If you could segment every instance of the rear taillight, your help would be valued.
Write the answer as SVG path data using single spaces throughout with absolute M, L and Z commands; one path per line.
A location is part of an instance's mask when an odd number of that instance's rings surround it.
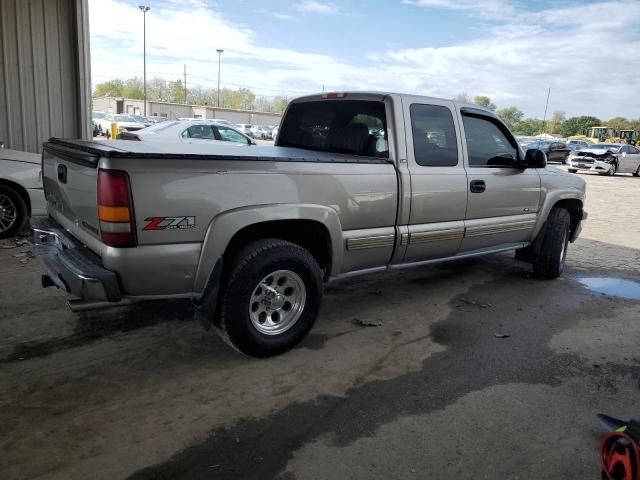
M 128 174 L 124 171 L 119 170 L 99 169 L 97 194 L 98 198 L 98 214 L 102 241 L 107 245 L 115 247 L 133 247 L 137 245 L 132 197 Z

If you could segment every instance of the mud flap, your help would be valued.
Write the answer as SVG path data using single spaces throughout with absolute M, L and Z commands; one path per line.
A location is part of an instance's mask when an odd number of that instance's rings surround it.
M 213 323 L 221 281 L 223 260 L 220 256 L 214 266 L 209 276 L 203 293 L 201 297 L 193 301 L 195 309 L 194 314 L 194 319 L 200 322 L 204 329 L 208 331 L 212 327 Z
M 545 221 L 534 241 L 527 247 L 516 250 L 515 259 L 527 263 L 533 263 L 538 257 L 540 253 L 542 246 L 544 238 L 546 232 L 547 222 Z

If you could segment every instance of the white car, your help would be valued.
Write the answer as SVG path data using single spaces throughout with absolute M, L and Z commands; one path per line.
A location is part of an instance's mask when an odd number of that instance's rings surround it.
M 110 137 L 111 125 L 113 123 L 117 123 L 118 131 L 120 133 L 127 131 L 136 131 L 145 128 L 145 125 L 136 121 L 127 115 L 121 114 L 104 114 L 104 118 L 98 118 L 94 115 L 93 119 L 107 137 Z
M 272 133 L 272 139 L 275 141 L 277 137 L 277 134 L 279 130 L 279 125 L 277 125 L 273 128 Z
M 631 173 L 635 176 L 640 176 L 640 150 L 634 146 L 618 144 L 595 144 L 586 148 L 578 149 L 571 153 L 567 162 L 569 172 L 576 173 L 579 171 L 590 171 L 605 175 L 613 176 L 617 173 Z
M 246 135 L 250 136 L 252 135 L 251 128 L 252 130 L 252 125 L 250 124 L 238 124 L 236 125 L 236 129 L 237 129 Z
M 148 141 L 192 143 L 217 143 L 241 145 L 252 145 L 256 143 L 248 136 L 240 132 L 236 129 L 219 123 L 206 120 L 180 121 L 169 121 L 158 124 L 133 132 L 124 132 L 119 135 L 120 139 L 125 140 Z
M 46 215 L 46 205 L 41 176 L 41 156 L 37 154 L 0 148 L 0 238 L 7 238 L 13 236 L 22 229 L 31 215 Z

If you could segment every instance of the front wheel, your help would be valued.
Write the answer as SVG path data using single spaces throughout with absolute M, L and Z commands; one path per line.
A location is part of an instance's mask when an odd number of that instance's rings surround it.
M 616 174 L 617 168 L 615 163 L 612 163 L 610 168 L 608 172 L 606 173 L 610 176 L 614 176 Z
M 28 211 L 26 203 L 22 196 L 15 190 L 8 186 L 0 185 L 0 239 L 8 238 L 13 236 L 23 228 L 28 218 Z
M 569 174 L 570 173 L 575 173 L 573 174 L 577 173 L 577 169 L 568 169 Z
M 315 258 L 306 250 L 296 244 L 276 239 L 268 239 L 254 242 L 248 245 L 231 260 L 232 265 L 223 288 L 219 312 L 214 322 L 220 336 L 235 349 L 250 356 L 267 357 L 285 352 L 300 342 L 312 328 L 319 313 L 323 292 L 323 281 L 322 272 Z
M 633 172 L 633 176 L 638 177 L 640 177 L 640 165 L 639 165 L 637 170 L 634 174 Z
M 534 272 L 538 277 L 546 279 L 554 279 L 558 277 L 563 273 L 565 266 L 570 229 L 570 214 L 565 208 L 553 208 L 549 214 L 544 231 L 540 233 L 543 235 L 540 251 L 533 263 L 533 268 Z

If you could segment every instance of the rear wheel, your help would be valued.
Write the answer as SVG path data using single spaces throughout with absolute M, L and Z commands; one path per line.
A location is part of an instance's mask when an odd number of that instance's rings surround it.
M 26 203 L 22 196 L 15 190 L 8 186 L 0 185 L 0 239 L 12 237 L 24 227 L 28 217 L 28 211 Z
M 301 341 L 311 329 L 319 312 L 323 291 L 322 271 L 314 257 L 306 250 L 296 244 L 276 239 L 252 242 L 236 255 L 224 286 L 218 316 L 214 323 L 221 337 L 235 349 L 250 356 L 267 357 L 287 351 Z
M 560 276 L 564 270 L 569 239 L 570 227 L 570 214 L 565 208 L 553 208 L 550 213 L 544 230 L 541 234 L 543 235 L 540 251 L 537 257 L 533 262 L 533 269 L 535 274 L 541 278 L 548 279 L 554 279 Z

